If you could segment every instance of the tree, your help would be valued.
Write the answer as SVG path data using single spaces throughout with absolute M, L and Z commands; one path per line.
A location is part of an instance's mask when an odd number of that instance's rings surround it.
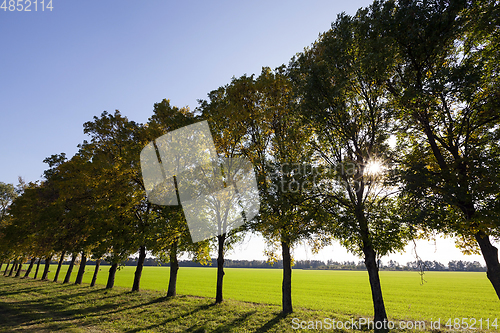
M 7 269 L 11 258 L 10 254 L 11 250 L 7 244 L 7 240 L 5 234 L 3 230 L 10 222 L 8 221 L 9 215 L 9 207 L 17 196 L 16 188 L 11 184 L 7 184 L 0 181 L 0 240 L 2 240 L 0 247 L 0 269 L 4 261 L 7 261 Z
M 339 15 L 329 31 L 323 34 L 313 46 L 295 59 L 291 66 L 291 75 L 298 88 L 302 114 L 312 125 L 315 131 L 312 142 L 321 165 L 325 167 L 329 178 L 319 183 L 316 189 L 324 196 L 323 206 L 331 215 L 330 222 L 325 226 L 348 250 L 363 257 L 368 272 L 374 308 L 374 321 L 379 325 L 388 320 L 382 294 L 378 263 L 380 257 L 394 251 L 402 250 L 409 236 L 408 228 L 399 217 L 394 190 L 385 186 L 383 172 L 385 168 L 389 168 L 392 157 L 387 141 L 391 133 L 392 107 L 388 104 L 384 83 L 390 76 L 394 60 L 393 49 L 387 47 L 385 39 L 372 29 L 380 9 L 377 1 L 369 9 L 360 9 L 354 18 L 344 14 Z
M 442 1 L 404 1 L 397 4 L 387 3 L 384 18 L 381 22 L 380 34 L 388 36 L 388 45 L 394 45 L 398 52 L 398 64 L 393 77 L 387 81 L 387 87 L 396 106 L 401 111 L 398 116 L 401 125 L 400 146 L 405 148 L 401 179 L 408 197 L 418 203 L 417 209 L 420 216 L 433 215 L 449 216 L 442 219 L 420 219 L 422 226 L 454 235 L 467 253 L 481 251 L 487 265 L 487 276 L 500 299 L 500 267 L 497 248 L 490 242 L 490 236 L 497 239 L 500 235 L 499 222 L 499 180 L 500 162 L 498 148 L 500 140 L 500 116 L 497 109 L 500 103 L 498 72 L 499 10 L 497 1 Z
M 95 184 L 93 196 L 95 201 L 94 206 L 94 212 L 99 218 L 101 225 L 99 229 L 106 242 L 109 251 L 106 258 L 112 265 L 109 272 L 107 288 L 112 288 L 115 274 L 119 264 L 125 260 L 129 254 L 135 252 L 134 247 L 140 249 L 140 256 L 134 280 L 133 290 L 138 292 L 142 268 L 146 252 L 144 242 L 147 224 L 148 205 L 145 200 L 145 196 L 140 185 L 139 168 L 139 156 L 141 145 L 140 138 L 136 136 L 139 131 L 140 125 L 129 120 L 117 111 L 113 114 L 103 112 L 100 117 L 94 117 L 93 121 L 85 122 L 83 132 L 91 136 L 91 140 L 80 145 L 81 153 L 87 160 L 91 160 L 94 168 L 93 180 Z
M 164 206 L 152 205 L 151 230 L 151 234 L 155 236 L 150 242 L 150 248 L 154 255 L 158 256 L 161 260 L 170 263 L 170 272 L 167 296 L 171 297 L 176 295 L 176 291 L 177 273 L 179 268 L 178 257 L 183 253 L 187 252 L 192 254 L 194 260 L 205 264 L 209 262 L 209 255 L 208 242 L 204 241 L 193 243 L 191 237 L 182 207 L 180 206 Z M 169 100 L 165 99 L 160 102 L 154 104 L 154 109 L 153 114 L 148 121 L 148 125 L 143 127 L 143 136 L 149 141 L 155 140 L 169 132 L 173 131 L 192 124 L 196 122 L 195 114 L 188 108 L 179 108 L 171 105 Z M 179 193 L 177 186 L 175 187 L 177 202 L 180 202 Z M 182 159 L 178 159 L 179 164 Z
M 204 190 L 208 193 L 214 193 L 213 188 L 220 190 L 220 182 L 231 184 L 231 176 L 234 175 L 234 170 L 229 170 L 229 165 L 231 160 L 241 156 L 240 146 L 242 138 L 245 134 L 245 128 L 241 126 L 236 126 L 233 117 L 238 113 L 231 105 L 227 106 L 231 101 L 226 94 L 228 87 L 221 87 L 218 89 L 208 93 L 209 101 L 200 100 L 198 110 L 201 114 L 201 118 L 208 121 L 218 156 L 211 162 L 214 164 L 208 167 L 215 170 L 210 174 L 219 173 L 211 179 L 212 184 L 203 184 L 197 186 L 205 186 Z M 230 250 L 233 244 L 241 239 L 240 231 L 243 231 L 232 224 L 232 218 L 228 219 L 228 215 L 234 206 L 236 193 L 219 191 L 219 193 L 225 197 L 217 197 L 217 195 L 211 195 L 207 196 L 206 206 L 209 207 L 207 215 L 205 219 L 214 229 L 217 236 L 215 241 L 217 253 L 217 271 L 216 294 L 216 303 L 221 303 L 223 298 L 224 258 L 227 251 Z M 224 175 L 224 179 L 221 179 L 220 170 L 224 170 L 223 166 L 227 167 Z
M 8 209 L 11 204 L 16 197 L 17 197 L 17 193 L 15 188 L 12 184 L 8 184 L 1 182 L 0 183 L 0 222 L 4 220 L 4 218 L 6 218 L 8 214 Z
M 260 232 L 270 241 L 269 257 L 274 261 L 279 256 L 276 250 L 280 247 L 283 260 L 283 279 L 282 288 L 284 313 L 292 313 L 291 290 L 291 268 L 292 264 L 291 247 L 299 241 L 307 239 L 315 230 L 313 217 L 315 210 L 305 209 L 312 206 L 303 185 L 310 175 L 306 173 L 298 172 L 297 167 L 309 161 L 308 150 L 304 148 L 308 132 L 293 109 L 290 83 L 286 76 L 285 67 L 274 70 L 263 68 L 261 75 L 257 78 L 245 76 L 232 80 L 231 84 L 213 91 L 209 95 L 210 102 L 201 101 L 201 106 L 204 116 L 211 125 L 216 147 L 226 157 L 243 156 L 251 162 L 256 171 L 256 176 L 261 204 L 260 214 L 252 221 L 248 221 L 247 228 Z M 221 258 L 221 241 L 224 237 L 219 237 L 219 258 Z M 293 182 L 295 190 L 287 190 Z

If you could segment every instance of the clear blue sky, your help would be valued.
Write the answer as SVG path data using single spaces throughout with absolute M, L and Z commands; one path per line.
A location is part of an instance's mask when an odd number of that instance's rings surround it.
M 53 10 L 26 12 L 12 12 L 0 10 L 0 160 L 0 181 L 16 184 L 18 175 L 31 182 L 38 179 L 46 167 L 42 159 L 53 154 L 64 152 L 71 156 L 77 151 L 76 147 L 84 138 L 82 124 L 105 110 L 112 112 L 117 109 L 132 120 L 144 123 L 152 113 L 153 104 L 167 97 L 176 106 L 197 107 L 197 99 L 205 99 L 208 92 L 230 82 L 231 77 L 260 72 L 262 66 L 276 67 L 289 61 L 292 56 L 315 41 L 319 33 L 327 30 L 340 11 L 354 14 L 359 7 L 368 5 L 371 1 L 165 1 L 156 0 L 140 1 L 52 0 Z
M 153 104 L 167 98 L 176 106 L 197 107 L 197 99 L 205 99 L 208 92 L 230 82 L 231 77 L 259 73 L 263 66 L 276 67 L 289 61 L 292 56 L 315 41 L 319 33 L 328 30 L 338 14 L 344 11 L 350 14 L 372 2 L 367 0 L 335 1 L 318 0 L 304 1 L 291 0 L 285 1 L 184 1 L 52 0 L 53 11 L 39 11 L 23 12 L 0 11 L 0 181 L 16 184 L 18 175 L 29 181 L 39 180 L 46 166 L 42 161 L 50 155 L 63 152 L 71 157 L 85 138 L 82 125 L 105 110 L 111 112 L 118 109 L 131 120 L 144 123 L 152 113 Z M 237 258 L 261 257 L 262 239 L 255 239 L 242 245 L 235 253 Z M 319 259 L 347 260 L 351 258 L 337 246 L 319 255 Z M 454 258 L 470 260 L 478 258 L 460 258 L 458 252 L 449 253 L 446 249 L 442 261 Z M 297 249 L 297 258 L 313 257 Z M 454 246 L 448 241 L 443 249 Z

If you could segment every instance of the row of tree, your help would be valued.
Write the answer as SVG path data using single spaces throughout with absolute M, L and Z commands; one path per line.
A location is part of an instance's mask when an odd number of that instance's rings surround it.
M 500 155 L 499 6 L 496 1 L 440 0 L 402 0 L 398 1 L 375 1 L 370 7 L 361 9 L 353 16 L 340 14 L 329 31 L 284 66 L 274 69 L 264 68 L 259 76 L 242 76 L 209 93 L 194 111 L 171 106 L 167 99 L 155 104 L 153 114 L 145 125 L 130 121 L 117 111 L 113 114 L 105 113 L 84 124 L 84 131 L 91 138 L 79 145 L 79 152 L 68 161 L 63 153 L 45 159 L 49 166 L 42 183 L 19 184 L 19 196 L 2 197 L 2 223 L 0 231 L 0 261 L 51 260 L 57 252 L 61 262 L 67 254 L 82 255 L 80 270 L 84 269 L 86 258 L 105 259 L 112 264 L 107 285 L 112 288 L 115 269 L 132 253 L 140 251 L 132 290 L 138 290 L 146 249 L 170 262 L 169 294 L 174 296 L 179 254 L 190 253 L 196 261 L 207 262 L 212 244 L 216 247 L 218 259 L 216 302 L 222 302 L 224 254 L 247 231 L 261 233 L 268 242 L 268 257 L 283 262 L 282 302 L 284 314 L 292 312 L 291 284 L 292 264 L 291 248 L 300 242 L 309 242 L 315 251 L 336 238 L 351 252 L 363 257 L 371 287 L 376 323 L 387 319 L 380 283 L 378 261 L 384 255 L 404 248 L 408 241 L 441 232 L 453 237 L 466 253 L 482 253 L 487 267 L 487 277 L 500 298 L 500 267 L 497 250 L 490 240 L 499 238 Z M 147 200 L 139 162 L 140 152 L 147 143 L 168 132 L 202 120 L 208 121 L 218 153 L 223 158 L 243 157 L 252 162 L 255 171 L 261 204 L 260 213 L 243 227 L 233 229 L 211 240 L 192 244 L 181 207 L 157 206 Z

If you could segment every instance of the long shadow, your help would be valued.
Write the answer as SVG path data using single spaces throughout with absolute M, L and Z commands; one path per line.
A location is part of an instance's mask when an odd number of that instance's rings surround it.
M 163 322 L 159 324 L 151 325 L 147 327 L 137 328 L 124 332 L 127 333 L 132 333 L 142 331 L 146 331 L 151 330 L 175 321 L 180 318 L 190 316 L 198 312 L 203 310 L 207 310 L 213 306 L 215 305 L 212 302 L 211 304 L 207 304 L 198 306 L 198 307 L 193 310 L 168 319 Z M 203 331 L 200 332 L 204 332 L 204 329 Z
M 195 325 L 191 327 L 184 332 L 189 333 L 206 333 L 206 329 L 203 327 L 199 327 Z
M 256 332 L 260 333 L 267 332 L 274 326 L 280 322 L 283 319 L 287 317 L 287 314 L 285 314 L 282 312 L 281 312 L 274 317 L 274 318 L 270 320 L 256 331 Z
M 40 292 L 35 296 L 41 296 L 34 299 L 12 303 L 13 304 L 0 302 L 0 316 L 2 319 L 0 322 L 0 331 L 4 328 L 9 327 L 13 322 L 17 325 L 32 325 L 44 321 L 46 316 L 44 313 L 48 311 L 53 317 L 50 319 L 55 323 L 51 326 L 54 330 L 68 326 L 63 322 L 80 317 L 84 317 L 88 314 L 99 314 L 103 311 L 118 308 L 124 304 L 118 304 L 106 302 L 102 305 L 86 306 L 76 309 L 68 309 L 68 305 L 78 302 L 78 297 L 95 293 L 105 294 L 97 297 L 96 301 L 102 301 L 106 299 L 122 296 L 128 292 L 120 292 L 104 296 L 108 293 L 101 288 L 95 289 L 81 290 L 81 286 L 75 286 L 76 290 L 69 286 L 65 286 L 61 289 L 66 289 L 71 293 L 59 295 L 53 292 L 46 296 L 46 292 L 42 285 L 33 287 L 21 288 L 9 293 L 9 295 L 36 292 Z
M 5 296 L 18 295 L 16 294 L 28 293 L 33 291 L 40 290 L 40 287 L 28 287 L 24 288 L 21 288 L 10 291 L 0 291 L 0 295 Z
M 61 311 L 61 314 L 70 315 L 75 319 L 84 318 L 89 318 L 98 316 L 107 315 L 113 314 L 146 306 L 157 303 L 170 301 L 173 298 L 164 296 L 157 298 L 148 302 L 141 303 L 131 306 L 124 306 L 124 303 L 108 303 L 101 305 L 97 305 L 92 307 L 88 307 L 84 309 L 74 310 L 65 310 Z M 101 301 L 105 299 L 124 295 L 129 294 L 135 294 L 135 292 L 127 291 L 126 292 L 98 298 L 96 301 Z
M 220 326 L 215 330 L 212 332 L 220 333 L 224 333 L 229 331 L 240 325 L 250 316 L 256 313 L 258 311 L 252 311 L 243 314 L 231 321 L 230 323 Z

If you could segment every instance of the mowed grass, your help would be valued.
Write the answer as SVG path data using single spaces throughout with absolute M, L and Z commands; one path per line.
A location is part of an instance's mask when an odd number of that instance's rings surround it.
M 484 272 L 425 272 L 423 285 L 418 272 L 381 271 L 380 274 L 385 304 L 389 318 L 400 320 L 404 319 L 432 321 L 439 319 L 444 323 L 451 318 L 473 318 L 493 321 L 500 316 L 500 302 Z M 309 309 L 326 311 L 351 317 L 372 317 L 373 309 L 367 271 L 340 271 L 292 270 L 292 301 L 295 309 Z M 281 287 L 282 271 L 278 269 L 250 269 L 226 268 L 224 280 L 224 298 L 239 301 L 275 305 L 281 305 Z M 180 267 L 178 275 L 177 294 L 215 298 L 216 269 L 212 267 L 202 268 L 194 268 Z M 168 288 L 169 268 L 145 266 L 142 275 L 141 290 L 158 290 L 163 292 Z M 127 266 L 119 270 L 116 275 L 115 286 L 132 288 L 135 267 Z M 96 283 L 106 285 L 109 266 L 102 266 Z M 90 283 L 95 266 L 87 266 L 83 282 Z M 57 266 L 52 264 L 49 278 L 53 278 Z M 59 281 L 64 279 L 67 266 L 63 266 Z M 78 267 L 74 267 L 71 282 L 75 279 Z
M 187 332 L 198 333 L 213 332 L 217 333 L 234 332 L 294 332 L 292 325 L 292 316 L 285 317 L 281 315 L 279 306 L 272 306 L 229 300 L 215 306 L 212 299 L 199 297 L 180 295 L 174 298 L 167 298 L 165 293 L 160 291 L 143 291 L 139 293 L 130 292 L 128 288 L 116 287 L 108 291 L 102 286 L 95 287 L 57 284 L 45 281 L 0 276 L 0 332 L 39 332 L 43 333 L 56 332 L 75 333 L 98 332 L 125 332 L 129 333 L 152 332 Z M 306 321 L 317 322 L 326 317 L 344 320 L 348 318 L 321 311 L 299 310 L 294 315 Z

